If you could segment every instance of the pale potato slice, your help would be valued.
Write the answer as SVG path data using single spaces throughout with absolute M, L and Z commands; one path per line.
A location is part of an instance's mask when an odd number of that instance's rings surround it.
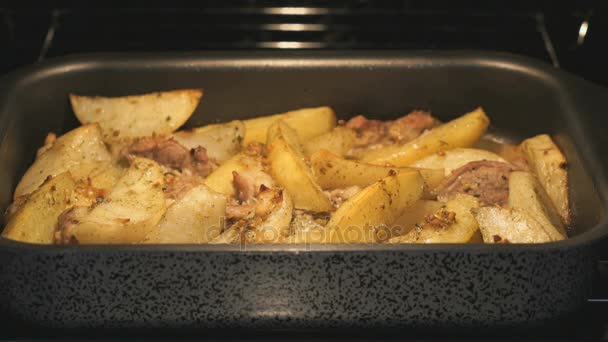
M 489 243 L 542 243 L 554 241 L 547 233 L 540 223 L 539 223 L 524 210 L 517 208 L 483 207 L 472 211 L 479 225 L 483 238 L 484 242 Z
M 445 207 L 438 210 L 434 215 L 432 219 L 426 218 L 422 221 L 418 223 L 416 227 L 405 235 L 393 238 L 388 241 L 391 243 L 458 243 L 481 242 L 478 224 L 473 215 L 471 210 L 479 206 L 479 201 L 474 197 L 467 195 L 457 195 L 455 198 L 445 203 Z
M 71 170 L 70 172 L 75 180 L 77 181 L 75 190 L 72 194 L 71 201 L 73 206 L 83 206 L 87 207 L 102 199 L 110 193 L 112 189 L 125 172 L 124 168 L 116 164 L 105 162 L 92 162 L 82 164 L 77 168 Z
M 171 243 L 175 244 L 180 243 L 190 243 L 195 244 L 206 243 L 214 239 L 220 234 L 223 224 L 226 206 L 226 196 L 215 192 L 211 190 L 205 185 L 200 185 L 193 188 L 188 191 L 168 208 L 160 222 L 146 237 L 143 242 L 150 244 Z
M 169 134 L 176 130 L 186 122 L 195 110 L 203 94 L 202 89 L 183 89 L 120 97 L 82 96 L 70 94 L 70 99 L 73 111 L 78 119 L 82 124 L 99 123 L 105 135 L 115 137 L 127 137 L 148 136 L 154 134 Z
M 334 128 L 336 124 L 336 117 L 334 111 L 329 107 L 317 107 L 315 108 L 306 108 L 284 113 L 244 120 L 246 131 L 244 144 L 254 141 L 265 143 L 267 140 L 267 132 L 269 127 L 278 120 L 284 120 L 288 125 L 296 130 L 299 137 L 304 141 L 327 132 Z
M 412 230 L 418 223 L 423 221 L 427 216 L 432 214 L 444 207 L 445 203 L 432 200 L 426 200 L 422 199 L 417 201 L 404 212 L 400 217 L 395 220 L 391 226 L 391 237 L 395 237 L 403 235 Z
M 70 200 L 76 183 L 69 172 L 64 172 L 44 182 L 38 189 L 34 191 L 11 217 L 4 229 L 2 236 L 9 239 L 32 243 L 47 244 L 52 244 L 54 240 L 54 234 L 57 224 L 59 215 L 67 208 L 72 205 Z
M 393 171 L 398 173 L 410 171 L 419 171 L 423 178 L 428 189 L 433 189 L 439 185 L 445 177 L 443 170 L 421 169 L 406 167 L 394 167 L 366 164 L 359 161 L 344 159 L 325 150 L 321 150 L 310 156 L 311 166 L 317 183 L 324 189 L 332 189 L 343 188 L 356 185 L 362 187 L 368 186 L 378 180 L 387 176 Z
M 89 211 L 78 210 L 78 215 L 71 217 L 72 222 L 78 222 L 73 226 L 69 227 L 69 233 L 73 239 L 82 244 L 113 243 L 134 243 L 141 242 L 156 226 L 165 212 L 166 204 L 163 191 L 164 181 L 163 173 L 160 166 L 154 161 L 143 158 L 136 158 L 128 169 L 111 191 L 104 201 L 94 206 Z M 65 233 L 66 227 L 62 227 Z
M 561 240 L 567 237 L 567 233 L 559 215 L 556 211 L 549 197 L 534 175 L 528 172 L 512 172 L 509 177 L 509 192 L 508 203 L 510 207 L 519 209 L 526 212 L 540 224 L 552 240 Z
M 233 196 L 235 193 L 235 188 L 233 182 L 233 172 L 236 172 L 240 174 L 248 172 L 253 172 L 260 175 L 260 177 L 264 177 L 263 169 L 260 159 L 250 156 L 249 156 L 244 153 L 239 153 L 222 164 L 210 174 L 207 177 L 204 181 L 205 184 L 214 191 L 221 193 L 227 196 Z M 273 186 L 274 184 L 270 176 L 265 176 L 269 178 L 260 182 L 269 187 Z
M 508 163 L 506 160 L 494 153 L 480 149 L 468 148 L 457 148 L 446 151 L 441 151 L 421 159 L 410 165 L 413 167 L 431 169 L 443 169 L 446 176 L 451 174 L 452 171 L 473 161 L 494 161 Z
M 293 244 L 301 244 L 324 243 L 328 240 L 325 235 L 326 231 L 325 226 L 318 223 L 315 220 L 307 218 L 303 218 L 299 216 L 295 216 L 292 221 L 290 226 L 291 234 L 282 242 Z
M 220 235 L 209 241 L 209 244 L 226 244 L 239 243 L 241 239 L 241 235 L 240 231 L 242 227 L 240 222 L 237 222 L 222 232 Z
M 245 134 L 245 127 L 242 121 L 235 120 L 231 122 L 223 124 L 216 124 L 179 131 L 173 134 L 174 139 L 187 148 L 192 149 L 201 146 L 205 148 L 209 157 L 221 162 L 226 161 L 240 151 Z
M 383 241 L 389 237 L 388 227 L 409 207 L 415 203 L 422 195 L 424 187 L 424 180 L 417 171 L 411 171 L 396 174 L 386 177 L 367 187 L 341 205 L 332 216 L 327 225 L 327 236 L 329 242 L 340 243 L 366 243 Z
M 14 193 L 14 198 L 16 198 L 30 193 L 40 186 L 48 176 L 55 176 L 68 170 L 78 172 L 82 165 L 94 162 L 109 162 L 111 157 L 102 139 L 100 127 L 96 124 L 92 124 L 79 127 L 63 135 L 52 142 L 52 146 L 45 149 L 36 159 L 23 176 L 18 184 Z
M 364 151 L 361 158 L 364 162 L 381 165 L 390 164 L 396 166 L 408 166 L 420 159 L 440 151 L 445 151 L 460 147 L 469 147 L 474 145 L 485 133 L 490 121 L 481 107 L 473 111 L 433 129 L 423 134 L 417 138 L 403 145 L 390 145 L 370 150 Z
M 354 130 L 342 126 L 338 126 L 329 132 L 322 134 L 307 141 L 304 145 L 304 150 L 306 154 L 310 155 L 321 150 L 326 150 L 339 156 L 343 157 L 353 146 L 356 138 L 356 134 Z
M 281 189 L 279 191 L 280 197 L 277 205 L 261 224 L 255 227 L 256 233 L 256 243 L 275 243 L 284 241 L 289 235 L 289 227 L 291 222 L 293 211 L 293 202 L 288 192 Z
M 293 199 L 294 207 L 299 209 L 303 209 L 317 211 L 331 211 L 333 208 L 331 202 L 316 182 L 309 167 L 305 163 L 298 137 L 296 132 L 283 121 L 278 121 L 268 129 L 268 142 L 267 146 L 269 166 L 271 174 L 278 184 L 286 189 Z
M 562 223 L 570 225 L 570 210 L 568 192 L 568 184 L 567 161 L 564 155 L 550 137 L 546 134 L 542 134 L 522 141 L 521 148 L 526 156 L 531 170 L 535 173 L 562 219 Z

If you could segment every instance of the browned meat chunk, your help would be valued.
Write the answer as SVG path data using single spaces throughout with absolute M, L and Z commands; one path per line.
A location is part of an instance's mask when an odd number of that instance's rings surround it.
M 437 190 L 438 199 L 446 201 L 452 198 L 457 194 L 467 194 L 477 197 L 483 204 L 492 205 L 496 204 L 500 205 L 504 205 L 507 201 L 509 193 L 509 185 L 508 183 L 510 172 L 514 171 L 513 167 L 506 163 L 491 161 L 475 161 L 467 164 L 453 171 L 451 175 L 442 183 Z
M 429 113 L 422 111 L 413 111 L 407 115 L 392 122 L 388 125 L 388 138 L 393 142 L 398 143 L 402 143 L 410 141 L 421 135 L 424 131 L 437 125 L 438 121 L 432 117 Z
M 123 151 L 123 155 L 130 159 L 135 156 L 143 157 L 155 160 L 162 165 L 173 169 L 182 170 L 188 169 L 204 177 L 213 171 L 218 166 L 216 161 L 208 157 L 205 148 L 200 146 L 194 149 L 189 150 L 172 138 L 167 139 L 163 137 L 142 137 L 136 139 Z
M 376 144 L 384 144 L 405 143 L 417 137 L 425 131 L 437 125 L 438 121 L 432 117 L 429 113 L 422 111 L 414 111 L 405 116 L 393 121 L 370 120 L 361 115 L 356 116 L 350 119 L 345 125 L 349 128 L 355 130 L 357 137 L 354 147 L 366 147 Z

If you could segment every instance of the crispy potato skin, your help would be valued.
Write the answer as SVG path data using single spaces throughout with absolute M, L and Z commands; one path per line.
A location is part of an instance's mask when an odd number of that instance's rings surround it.
M 267 145 L 270 173 L 280 186 L 284 187 L 293 199 L 294 207 L 299 209 L 303 209 L 317 211 L 332 211 L 333 208 L 331 203 L 320 187 L 316 182 L 311 171 L 305 162 L 298 139 L 297 133 L 283 121 L 278 121 L 268 129 L 268 141 Z
M 490 121 L 481 107 L 473 111 L 433 129 L 413 140 L 403 145 L 391 145 L 370 150 L 363 153 L 361 158 L 364 162 L 381 165 L 389 164 L 400 167 L 404 166 L 408 166 L 420 159 L 440 151 L 445 151 L 460 147 L 471 147 L 481 138 L 486 131 Z
M 148 136 L 154 134 L 167 134 L 176 130 L 187 121 L 196 108 L 203 94 L 202 89 L 182 89 L 176 90 L 118 97 L 82 96 L 70 94 L 70 99 L 73 111 L 78 119 L 82 124 L 99 123 L 106 137 L 127 137 Z
M 3 237 L 14 240 L 31 243 L 44 244 L 52 244 L 54 240 L 54 234 L 57 224 L 57 217 L 67 208 L 72 205 L 71 200 L 72 193 L 76 186 L 76 182 L 71 176 L 69 172 L 64 172 L 44 182 L 41 187 L 34 191 L 15 213 L 11 216 L 2 234 Z
M 568 181 L 567 162 L 566 158 L 559 148 L 548 135 L 543 134 L 524 140 L 520 146 L 525 155 L 532 172 L 535 173 L 562 219 L 562 222 L 566 225 L 570 225 L 571 219 L 568 189 Z
M 306 108 L 284 113 L 244 120 L 246 132 L 244 144 L 254 141 L 263 143 L 267 142 L 268 128 L 278 120 L 282 120 L 296 131 L 300 139 L 304 141 L 330 131 L 336 124 L 336 117 L 334 111 L 329 107 L 317 107 L 315 108 Z
M 387 240 L 389 232 L 388 228 L 405 210 L 416 202 L 422 195 L 424 187 L 424 180 L 418 171 L 409 171 L 388 176 L 370 185 L 348 200 L 334 213 L 327 225 L 326 239 L 330 242 L 337 243 L 369 243 Z

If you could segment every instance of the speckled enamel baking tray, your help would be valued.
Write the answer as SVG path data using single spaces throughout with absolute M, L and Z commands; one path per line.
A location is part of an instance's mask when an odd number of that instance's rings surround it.
M 550 132 L 569 158 L 574 222 L 569 240 L 543 245 L 301 245 L 39 246 L 0 239 L 0 303 L 3 314 L 35 326 L 59 328 L 219 328 L 292 329 L 370 327 L 447 328 L 541 324 L 574 313 L 588 297 L 598 240 L 606 234 L 606 181 L 594 145 L 586 133 L 591 114 L 603 110 L 607 91 L 542 63 L 512 55 L 475 52 L 310 52 L 291 53 L 240 52 L 86 55 L 55 59 L 17 71 L 0 80 L 0 204 L 6 209 L 16 183 L 32 160 L 47 131 L 64 132 L 77 125 L 67 99 L 68 92 L 112 96 L 176 88 L 203 87 L 206 94 L 188 126 L 281 112 L 297 108 L 330 104 L 343 118 L 359 114 L 385 119 L 400 116 L 415 108 L 428 109 L 444 121 L 482 105 L 491 118 L 493 131 L 515 138 Z

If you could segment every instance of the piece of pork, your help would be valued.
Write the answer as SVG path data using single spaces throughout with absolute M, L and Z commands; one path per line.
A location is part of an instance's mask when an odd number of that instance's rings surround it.
M 439 201 L 447 201 L 459 194 L 464 194 L 471 195 L 478 198 L 482 204 L 489 205 L 503 205 L 507 203 L 509 192 L 509 174 L 514 171 L 514 167 L 507 163 L 492 161 L 473 161 L 453 171 L 436 190 Z

